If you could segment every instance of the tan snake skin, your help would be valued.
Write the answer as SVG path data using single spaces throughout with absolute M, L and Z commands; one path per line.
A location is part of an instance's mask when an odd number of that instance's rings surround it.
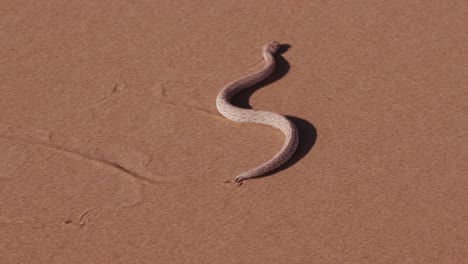
M 264 111 L 257 111 L 249 109 L 240 108 L 231 104 L 230 101 L 237 93 L 258 83 L 267 78 L 274 71 L 275 65 L 275 59 L 273 56 L 278 50 L 280 46 L 279 42 L 273 41 L 263 46 L 263 56 L 266 64 L 258 71 L 246 75 L 236 80 L 231 82 L 222 88 L 217 97 L 216 104 L 218 111 L 225 117 L 233 121 L 244 123 L 254 123 L 272 126 L 282 131 L 285 136 L 285 142 L 281 149 L 274 157 L 262 164 L 248 171 L 242 173 L 235 177 L 236 182 L 240 182 L 247 179 L 263 176 L 282 165 L 292 157 L 298 146 L 298 133 L 294 124 L 284 116 L 272 112 Z

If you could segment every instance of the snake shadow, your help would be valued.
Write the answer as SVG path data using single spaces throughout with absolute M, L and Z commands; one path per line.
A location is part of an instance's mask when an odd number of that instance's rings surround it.
M 317 139 L 317 129 L 309 122 L 301 118 L 294 116 L 286 115 L 286 117 L 292 121 L 297 127 L 299 135 L 299 142 L 298 147 L 293 157 L 280 167 L 258 178 L 270 176 L 288 168 L 295 164 L 308 154 L 315 144 Z M 290 69 L 290 65 L 287 60 L 280 56 L 292 47 L 288 44 L 282 44 L 277 54 L 275 54 L 276 62 L 276 68 L 272 75 L 258 84 L 241 92 L 233 98 L 232 103 L 240 107 L 251 109 L 250 99 L 253 94 L 260 89 L 272 83 L 277 81 L 286 75 Z

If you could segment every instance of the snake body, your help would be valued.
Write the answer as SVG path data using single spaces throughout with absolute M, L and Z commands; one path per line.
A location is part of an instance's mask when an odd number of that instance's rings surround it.
M 275 67 L 275 60 L 274 55 L 278 50 L 280 45 L 277 41 L 273 41 L 263 46 L 263 56 L 266 64 L 259 70 L 244 76 L 231 82 L 223 87 L 219 93 L 216 100 L 216 105 L 219 113 L 226 118 L 236 122 L 247 123 L 256 123 L 271 126 L 281 130 L 284 133 L 285 141 L 280 151 L 274 157 L 262 164 L 252 169 L 240 174 L 235 177 L 236 182 L 240 182 L 244 180 L 257 177 L 262 176 L 281 166 L 292 157 L 298 146 L 298 134 L 297 129 L 293 123 L 284 116 L 272 112 L 264 111 L 258 111 L 237 107 L 230 103 L 231 99 L 237 94 L 243 90 L 257 84 L 271 75 Z

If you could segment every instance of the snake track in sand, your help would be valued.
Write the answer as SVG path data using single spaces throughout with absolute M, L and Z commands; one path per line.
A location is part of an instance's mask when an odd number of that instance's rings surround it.
M 235 177 L 236 182 L 240 182 L 244 180 L 257 177 L 262 176 L 281 166 L 292 157 L 298 146 L 298 134 L 297 129 L 293 123 L 284 116 L 272 112 L 264 111 L 257 111 L 250 109 L 246 109 L 235 106 L 230 102 L 233 97 L 240 92 L 259 83 L 271 75 L 275 68 L 275 60 L 274 55 L 280 47 L 279 42 L 273 41 L 263 46 L 263 56 L 266 64 L 258 71 L 251 73 L 231 82 L 222 88 L 217 97 L 216 104 L 219 113 L 228 119 L 236 122 L 247 123 L 256 123 L 271 126 L 281 130 L 285 136 L 285 141 L 280 151 L 274 157 L 262 164 L 248 171 L 242 173 Z

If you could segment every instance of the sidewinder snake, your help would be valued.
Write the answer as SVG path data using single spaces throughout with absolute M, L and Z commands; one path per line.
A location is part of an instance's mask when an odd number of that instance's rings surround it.
M 272 74 L 275 68 L 275 60 L 274 55 L 280 47 L 279 42 L 273 41 L 263 46 L 263 56 L 266 64 L 259 70 L 244 76 L 231 82 L 222 88 L 216 99 L 216 105 L 219 112 L 226 118 L 236 122 L 247 123 L 254 123 L 271 126 L 281 130 L 284 134 L 285 138 L 285 142 L 280 150 L 274 157 L 262 164 L 252 169 L 242 173 L 235 177 L 235 182 L 240 182 L 247 179 L 263 176 L 269 172 L 281 166 L 291 158 L 296 150 L 298 145 L 298 131 L 294 124 L 284 116 L 272 112 L 264 111 L 257 111 L 250 109 L 241 108 L 233 105 L 230 101 L 237 94 L 243 90 L 257 84 L 265 79 Z

